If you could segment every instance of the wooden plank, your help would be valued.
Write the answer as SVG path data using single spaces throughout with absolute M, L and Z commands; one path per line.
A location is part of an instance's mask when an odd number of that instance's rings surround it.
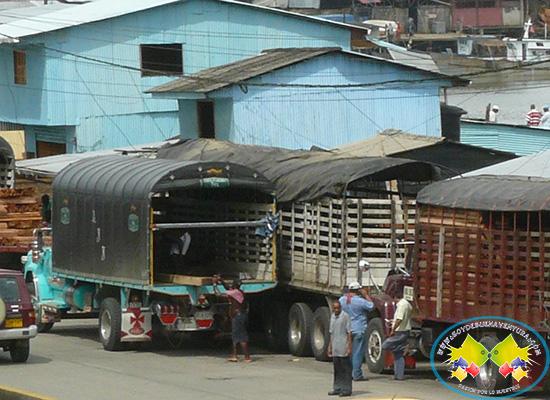
M 445 228 L 441 226 L 439 234 L 439 246 L 437 268 L 437 291 L 436 314 L 436 318 L 441 318 L 442 312 L 443 290 L 443 284 L 444 262 L 444 254 L 445 232 Z

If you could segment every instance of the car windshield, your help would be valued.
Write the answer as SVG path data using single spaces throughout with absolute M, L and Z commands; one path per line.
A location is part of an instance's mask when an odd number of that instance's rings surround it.
M 20 301 L 19 285 L 17 279 L 12 277 L 0 277 L 0 298 L 8 303 L 16 303 Z

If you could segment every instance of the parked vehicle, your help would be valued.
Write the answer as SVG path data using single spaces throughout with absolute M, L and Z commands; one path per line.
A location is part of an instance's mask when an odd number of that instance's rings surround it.
M 37 327 L 35 324 L 35 313 L 28 290 L 27 290 L 23 276 L 20 272 L 10 270 L 0 269 L 0 348 L 5 351 L 9 351 L 12 361 L 19 363 L 27 361 L 30 353 L 30 339 L 34 338 L 37 334 Z
M 405 264 L 405 248 L 395 243 L 414 239 L 415 211 L 415 195 L 419 187 L 438 178 L 438 170 L 428 163 L 395 158 L 373 157 L 354 157 L 326 151 L 299 151 L 243 145 L 198 139 L 186 141 L 160 150 L 158 157 L 176 160 L 226 160 L 245 164 L 259 171 L 276 185 L 278 208 L 281 218 L 278 240 L 278 260 L 277 287 L 263 296 L 262 303 L 264 331 L 271 347 L 276 350 L 290 349 L 291 354 L 298 356 L 314 355 L 318 360 L 327 360 L 328 332 L 331 300 L 341 296 L 349 283 L 358 279 L 366 286 L 381 286 L 391 266 Z M 392 317 L 395 306 L 391 293 L 399 289 L 398 280 L 386 287 L 389 295 L 375 297 L 376 309 L 370 314 L 371 344 L 366 356 L 375 358 L 376 369 L 381 370 L 391 363 L 390 359 L 382 363 L 381 341 L 389 331 L 388 319 Z M 359 265 L 362 260 L 369 263 L 368 275 Z M 409 358 L 409 365 L 415 362 Z
M 550 181 L 519 177 L 482 175 L 433 183 L 421 191 L 417 198 L 416 237 L 411 266 L 406 270 L 397 270 L 387 278 L 381 298 L 390 302 L 405 284 L 413 287 L 419 312 L 416 322 L 415 347 L 425 354 L 429 353 L 433 340 L 452 325 L 466 319 L 485 316 L 493 316 L 510 318 L 530 326 L 548 341 L 550 333 L 550 288 L 548 278 L 550 271 L 550 253 L 546 239 L 550 236 L 548 197 L 550 192 Z M 377 360 L 368 360 L 370 370 L 378 373 Z M 483 337 L 495 334 L 490 328 L 481 331 Z M 371 332 L 368 342 L 377 341 L 377 333 Z M 391 309 L 380 318 L 392 318 Z M 531 365 L 535 372 L 544 365 Z
M 33 287 L 40 330 L 47 331 L 62 317 L 81 312 L 95 312 L 99 314 L 99 336 L 105 350 L 119 350 L 128 342 L 145 342 L 159 336 L 190 331 L 202 332 L 225 331 L 228 321 L 228 303 L 214 292 L 211 277 L 218 273 L 227 281 L 242 279 L 241 290 L 250 295 L 272 289 L 275 285 L 275 238 L 268 233 L 276 224 L 273 187 L 262 175 L 248 168 L 229 162 L 179 162 L 122 156 L 109 156 L 83 160 L 64 168 L 53 181 L 52 229 L 53 243 L 51 247 L 43 246 L 40 239 L 45 230 L 37 230 L 37 241 L 24 266 L 25 280 Z

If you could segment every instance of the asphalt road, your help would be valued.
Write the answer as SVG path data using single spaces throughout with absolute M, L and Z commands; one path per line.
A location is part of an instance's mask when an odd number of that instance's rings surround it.
M 0 354 L 0 384 L 39 393 L 61 400 L 131 399 L 136 400 L 192 399 L 211 400 L 221 399 L 256 400 L 311 400 L 328 399 L 327 393 L 330 388 L 332 376 L 331 364 L 318 362 L 310 358 L 296 359 L 286 354 L 270 354 L 259 347 L 254 349 L 254 362 L 250 364 L 226 362 L 227 346 L 214 348 L 206 341 L 189 340 L 176 350 L 167 349 L 118 352 L 105 352 L 97 339 L 96 320 L 75 320 L 63 322 L 55 326 L 49 334 L 42 334 L 32 341 L 31 356 L 27 364 L 12 364 L 7 353 Z M 370 381 L 354 384 L 354 399 L 383 399 L 456 400 L 464 398 L 449 391 L 436 382 L 428 367 L 423 365 L 403 382 L 394 382 L 389 375 L 369 375 Z M 542 397 L 531 396 L 530 400 L 538 400 Z

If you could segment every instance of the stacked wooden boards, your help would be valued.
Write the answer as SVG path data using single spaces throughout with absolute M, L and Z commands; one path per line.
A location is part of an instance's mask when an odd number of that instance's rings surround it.
M 40 209 L 41 206 L 38 200 L 35 189 L 31 187 L 26 188 L 8 189 L 0 189 L 0 252 L 7 252 L 24 253 L 28 251 L 33 240 L 33 230 L 41 225 L 42 219 Z

